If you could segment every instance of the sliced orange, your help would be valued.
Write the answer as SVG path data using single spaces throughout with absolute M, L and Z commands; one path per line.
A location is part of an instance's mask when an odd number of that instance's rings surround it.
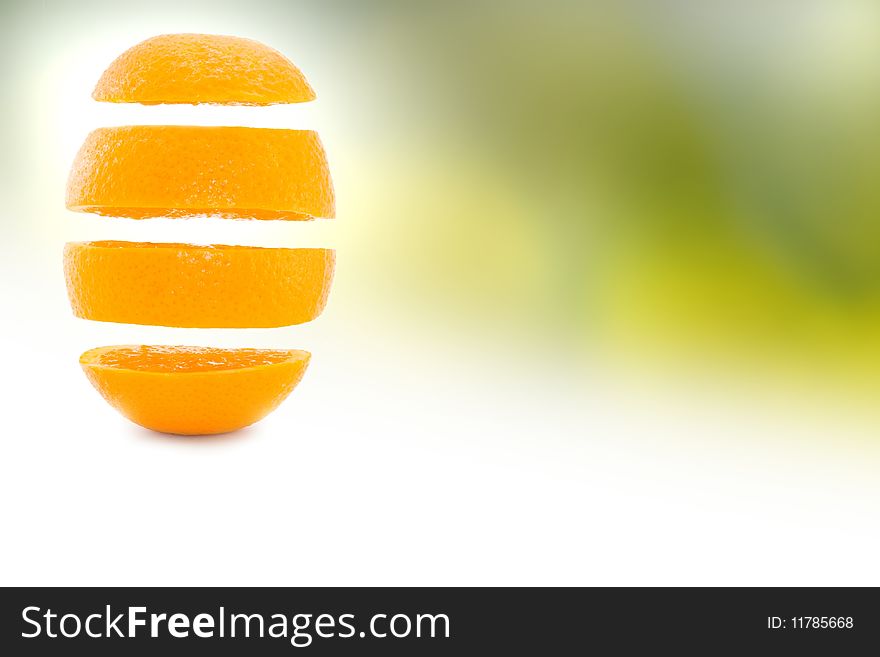
M 179 327 L 219 328 L 256 328 L 285 326 L 307 322 L 319 316 L 326 303 L 334 271 L 335 254 L 333 250 L 312 248 L 298 249 L 214 245 L 209 246 L 169 243 L 141 243 L 113 241 L 66 243 L 64 250 L 64 265 L 69 297 L 75 316 L 100 321 Z
M 201 34 L 169 34 L 150 38 L 132 47 L 117 58 L 102 75 L 93 93 L 93 98 L 99 101 L 150 104 L 198 104 L 267 105 L 281 103 L 299 103 L 313 100 L 316 95 L 299 69 L 279 52 L 259 42 L 239 37 Z
M 314 131 L 236 127 L 173 126 L 147 125 L 99 128 L 88 136 L 75 158 L 68 182 L 66 205 L 71 210 L 105 215 L 138 218 L 170 216 L 215 215 L 231 218 L 286 219 L 330 218 L 335 216 L 334 191 L 324 150 L 318 135 Z
M 309 352 L 295 350 L 226 349 L 179 346 L 129 346 L 98 347 L 81 354 L 80 363 L 91 383 L 109 403 L 130 420 L 146 428 L 161 432 L 188 435 L 214 434 L 235 431 L 260 420 L 277 407 L 301 380 L 310 359 Z

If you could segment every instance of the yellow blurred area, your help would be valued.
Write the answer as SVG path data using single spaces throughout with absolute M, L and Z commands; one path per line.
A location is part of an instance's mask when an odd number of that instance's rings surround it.
M 356 280 L 341 286 L 339 304 L 452 330 L 478 343 L 502 335 L 572 354 L 599 353 L 637 361 L 731 363 L 775 376 L 837 377 L 842 381 L 873 381 L 880 347 L 880 5 L 862 0 L 794 0 L 709 3 L 696 0 L 405 3 L 396 1 L 187 3 L 188 21 L 162 22 L 160 0 L 151 8 L 102 5 L 109 15 L 101 29 L 77 21 L 101 3 L 13 3 L 4 26 L 7 120 L 1 130 L 12 149 L 22 153 L 46 127 L 33 99 L 46 99 L 43 72 L 98 38 L 109 50 L 161 30 L 221 30 L 235 15 L 243 35 L 263 39 L 296 58 L 319 91 L 322 130 L 337 181 L 344 266 Z M 47 137 L 33 159 L 3 163 L 4 191 L 39 195 L 32 182 L 55 146 Z M 25 239 L 42 240 L 60 219 L 47 213 L 30 224 L 11 227 Z M 110 36 L 109 25 L 126 25 L 132 34 Z M 57 208 L 56 199 L 40 199 L 45 208 Z
M 398 101 L 406 105 L 391 128 L 396 136 L 411 129 L 413 142 L 395 145 L 396 160 L 371 163 L 388 184 L 372 189 L 370 230 L 382 229 L 387 249 L 403 252 L 406 276 L 382 265 L 396 259 L 378 255 L 372 266 L 408 299 L 416 298 L 447 319 L 450 307 L 473 330 L 505 332 L 513 325 L 533 327 L 532 340 L 560 340 L 559 346 L 667 365 L 686 362 L 748 370 L 776 378 L 809 377 L 822 384 L 873 383 L 880 353 L 880 184 L 880 11 L 872 2 L 552 3 L 540 12 L 533 3 L 457 5 L 396 23 L 385 48 L 419 54 L 401 74 Z

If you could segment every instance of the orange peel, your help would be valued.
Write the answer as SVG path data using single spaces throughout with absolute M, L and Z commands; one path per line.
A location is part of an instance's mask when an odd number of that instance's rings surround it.
M 141 125 L 100 128 L 89 134 L 76 156 L 68 180 L 66 203 L 69 210 L 130 218 L 175 217 L 206 215 L 246 219 L 309 219 L 315 217 L 331 218 L 335 216 L 335 196 L 324 149 L 315 131 L 240 127 Z
M 315 99 L 315 93 L 300 70 L 280 52 L 254 40 L 231 36 L 199 34 L 167 34 L 150 38 L 128 49 L 113 61 L 100 78 L 92 94 L 95 100 L 120 103 L 163 104 L 191 104 L 264 105 L 307 102 Z
M 231 432 L 253 424 L 274 410 L 302 379 L 310 358 L 309 352 L 297 350 L 233 349 L 174 346 L 144 346 L 124 345 L 95 348 L 82 354 L 80 364 L 90 382 L 109 403 L 132 422 L 159 432 L 186 435 L 201 435 Z

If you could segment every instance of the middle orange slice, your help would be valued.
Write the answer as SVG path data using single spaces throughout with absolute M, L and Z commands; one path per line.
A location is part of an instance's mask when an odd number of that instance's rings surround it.
M 74 314 L 82 318 L 101 321 L 188 328 L 269 328 L 304 323 L 318 317 L 325 306 L 333 275 L 336 254 L 333 250 L 316 248 L 291 249 L 217 245 L 205 246 L 171 243 L 146 243 L 100 241 L 67 243 L 64 250 L 64 266 L 68 292 Z

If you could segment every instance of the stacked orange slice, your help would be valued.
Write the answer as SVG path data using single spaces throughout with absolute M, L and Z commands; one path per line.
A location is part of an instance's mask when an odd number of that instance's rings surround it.
M 96 129 L 88 136 L 75 159 L 69 176 L 66 203 L 71 210 L 132 219 L 208 215 L 234 219 L 299 220 L 335 217 L 334 192 L 323 146 L 314 131 L 259 128 L 143 125 Z M 314 320 L 326 305 L 335 263 L 333 250 L 102 241 L 65 244 L 64 271 L 74 315 L 90 320 L 188 328 L 256 328 L 288 326 Z M 311 356 L 300 350 L 223 349 L 175 346 L 119 346 L 94 348 L 79 358 L 90 381 L 106 400 L 132 421 L 156 431 L 186 435 L 231 432 L 253 423 L 272 411 L 300 381 Z M 312 101 L 316 96 L 300 71 L 280 53 L 260 43 L 238 37 L 176 33 L 151 38 L 124 52 L 103 74 L 92 96 L 97 100 L 120 103 L 258 105 Z
M 335 216 L 334 195 L 323 147 L 316 133 L 312 131 L 237 127 L 159 126 L 100 127 L 89 135 L 76 156 L 68 183 L 67 206 L 71 210 L 134 218 L 172 216 L 183 217 L 205 214 L 244 219 L 305 219 Z

